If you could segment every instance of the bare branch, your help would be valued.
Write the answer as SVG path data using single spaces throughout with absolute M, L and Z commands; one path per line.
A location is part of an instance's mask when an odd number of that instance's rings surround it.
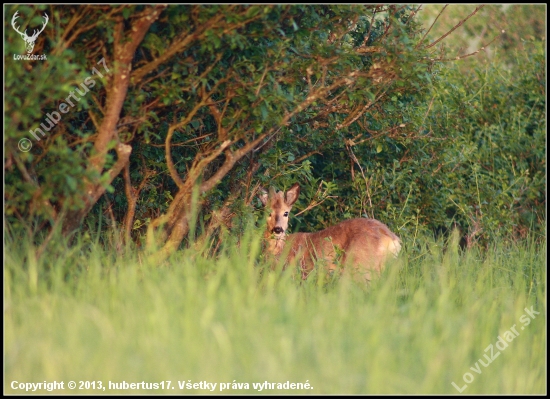
M 172 178 L 176 184 L 180 189 L 184 186 L 184 183 L 180 177 L 176 169 L 172 159 L 171 152 L 171 143 L 172 137 L 175 131 L 186 125 L 191 122 L 193 118 L 199 110 L 201 108 L 205 105 L 203 101 L 199 101 L 194 107 L 187 115 L 183 120 L 175 124 L 169 126 L 165 142 L 165 150 L 167 165 L 169 171 Z
M 438 19 L 442 14 L 448 5 L 447 3 L 439 13 L 432 24 L 431 25 L 422 38 L 415 47 L 415 49 L 419 47 L 423 42 L 426 38 L 429 33 L 435 24 Z
M 369 27 L 369 30 L 367 34 L 364 39 L 361 47 L 366 46 L 367 43 L 370 37 L 376 14 L 378 13 L 376 12 L 378 11 L 374 10 Z
M 458 56 L 454 58 L 443 58 L 433 59 L 433 61 L 445 62 L 454 61 L 466 58 L 477 54 L 481 51 L 484 50 L 495 41 L 500 36 L 498 35 L 490 41 L 490 42 L 483 46 L 479 49 L 471 53 L 460 56 Z M 500 32 L 505 34 L 505 31 Z
M 251 151 L 264 140 L 268 133 L 264 133 L 254 140 L 248 143 L 235 152 L 226 151 L 226 158 L 224 163 L 208 180 L 201 184 L 200 189 L 201 193 L 207 192 L 220 182 L 222 178 L 226 175 L 241 158 Z M 208 158 L 212 159 L 215 157 L 210 157 Z
M 469 15 L 464 19 L 462 20 L 457 24 L 450 30 L 438 39 L 425 47 L 426 49 L 432 47 L 442 40 L 450 34 L 459 27 L 461 26 L 469 19 L 474 15 L 482 8 L 484 7 L 484 5 L 480 5 Z
M 195 41 L 199 41 L 203 39 L 207 30 L 218 25 L 224 16 L 223 13 L 218 14 L 206 23 L 199 26 L 196 32 L 192 33 L 189 31 L 184 32 L 175 39 L 171 45 L 162 55 L 134 71 L 132 75 L 132 84 L 135 85 L 139 83 L 146 75 L 155 70 L 170 59 L 175 55 L 183 51 L 191 45 Z

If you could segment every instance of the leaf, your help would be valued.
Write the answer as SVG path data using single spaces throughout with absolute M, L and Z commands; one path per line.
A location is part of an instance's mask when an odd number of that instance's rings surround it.
M 69 188 L 72 190 L 70 191 L 75 191 L 77 186 L 76 180 L 71 176 L 66 176 L 65 179 Z
M 268 111 L 266 106 L 264 105 L 266 104 L 262 104 L 261 108 L 260 106 L 262 117 L 265 121 L 266 120 L 268 116 Z

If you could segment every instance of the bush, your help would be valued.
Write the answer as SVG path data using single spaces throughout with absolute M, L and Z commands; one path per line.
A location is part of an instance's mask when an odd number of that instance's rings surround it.
M 496 62 L 480 64 L 465 75 L 456 63 L 441 65 L 430 91 L 424 98 L 418 97 L 408 103 L 401 97 L 394 102 L 400 114 L 392 114 L 393 109 L 384 109 L 394 126 L 405 125 L 400 132 L 377 137 L 375 131 L 364 144 L 351 147 L 339 143 L 331 144 L 323 154 L 310 157 L 312 168 L 294 171 L 294 176 L 310 182 L 295 212 L 299 212 L 315 195 L 320 180 L 324 182 L 325 196 L 335 196 L 299 218 L 297 228 L 309 231 L 326 227 L 338 220 L 365 215 L 377 217 L 410 242 L 421 233 L 438 234 L 459 226 L 463 233 L 463 244 L 470 246 L 477 242 L 485 245 L 493 237 L 524 238 L 531 230 L 544 235 L 545 215 L 545 55 L 541 42 L 535 42 L 523 52 L 517 52 L 515 65 Z M 279 148 L 282 153 L 291 149 Z

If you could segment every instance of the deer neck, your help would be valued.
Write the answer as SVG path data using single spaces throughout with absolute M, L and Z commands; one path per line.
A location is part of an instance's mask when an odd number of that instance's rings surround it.
M 266 237 L 267 245 L 267 251 L 271 254 L 277 257 L 280 255 L 284 247 L 287 236 L 286 234 L 282 234 L 281 236 L 277 237 L 273 237 L 273 235 L 268 232 L 267 231 L 264 235 L 265 239 Z

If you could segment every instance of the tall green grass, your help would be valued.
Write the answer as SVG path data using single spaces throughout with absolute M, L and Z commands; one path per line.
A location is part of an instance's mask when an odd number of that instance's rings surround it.
M 209 393 L 207 389 L 180 389 L 177 381 L 218 383 L 213 393 L 220 394 L 220 383 L 227 384 L 222 393 L 259 393 L 252 383 L 308 383 L 308 389 L 264 389 L 260 393 L 332 394 L 417 393 L 458 393 L 453 382 L 466 394 L 546 393 L 546 246 L 529 241 L 513 246 L 496 243 L 489 250 L 460 251 L 454 239 L 447 243 L 427 242 L 422 253 L 404 251 L 397 261 L 389 265 L 383 275 L 368 287 L 344 277 L 330 280 L 320 274 L 301 282 L 290 269 L 284 272 L 272 271 L 258 260 L 261 250 L 257 232 L 249 230 L 236 245 L 230 245 L 214 260 L 196 248 L 178 252 L 162 265 L 148 265 L 136 250 L 127 249 L 118 254 L 95 239 L 83 236 L 71 247 L 60 241 L 51 243 L 51 247 L 38 261 L 28 240 L 6 238 L 4 281 L 4 393 L 23 393 L 18 383 L 64 382 L 64 390 L 53 393 Z M 110 390 L 109 381 L 119 383 L 164 382 L 164 390 Z M 514 326 L 519 334 L 497 356 L 496 339 Z M 101 382 L 103 389 L 79 389 L 80 381 Z M 527 326 L 519 320 L 531 307 L 538 312 Z M 483 355 L 491 344 L 497 357 L 489 364 Z M 77 389 L 68 389 L 68 381 L 76 381 Z M 480 357 L 488 367 L 479 364 Z

